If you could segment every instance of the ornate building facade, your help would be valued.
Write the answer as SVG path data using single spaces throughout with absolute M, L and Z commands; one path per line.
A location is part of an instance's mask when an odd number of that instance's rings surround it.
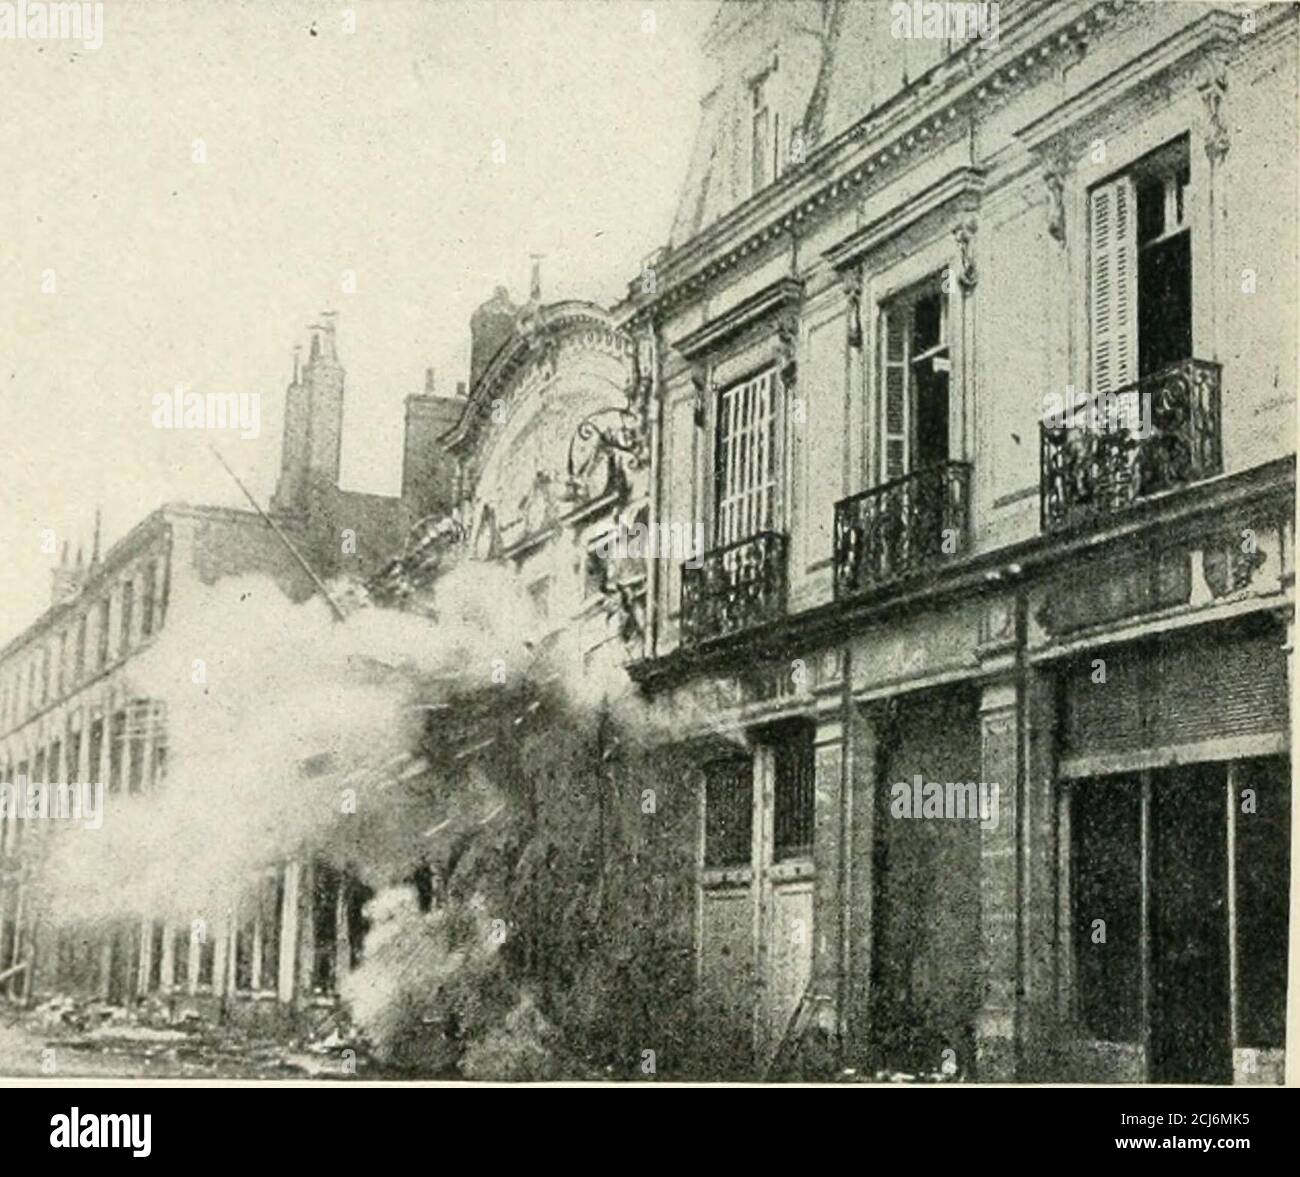
M 811 2 L 723 4 L 707 39 L 718 68 L 669 243 L 633 281 L 618 314 L 629 334 L 654 340 L 652 520 L 678 520 L 705 540 L 695 560 L 650 562 L 645 657 L 630 669 L 646 693 L 666 706 L 691 699 L 703 816 L 697 866 L 696 1003 L 717 1055 L 738 1072 L 778 1068 L 814 1043 L 841 1068 L 982 1079 L 1280 1082 L 1285 1019 L 1291 788 L 1288 683 L 1293 670 L 1296 207 L 1294 123 L 1270 117 L 1296 102 L 1295 9 L 1087 1 L 915 6 Z M 901 21 L 899 9 L 996 8 L 986 33 Z

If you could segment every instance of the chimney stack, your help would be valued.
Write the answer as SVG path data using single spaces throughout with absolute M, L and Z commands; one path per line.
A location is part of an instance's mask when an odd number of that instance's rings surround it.
M 518 307 L 513 304 L 505 286 L 499 284 L 491 298 L 479 306 L 470 319 L 471 343 L 469 388 L 473 390 L 492 359 L 514 332 Z

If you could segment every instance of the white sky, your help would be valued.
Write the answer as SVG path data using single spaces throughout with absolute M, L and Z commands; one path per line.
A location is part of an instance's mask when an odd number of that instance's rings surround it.
M 527 295 L 530 251 L 543 253 L 543 298 L 617 299 L 647 253 L 666 239 L 707 79 L 697 44 L 716 0 L 352 0 L 356 31 L 343 32 L 344 4 L 225 0 L 105 0 L 103 46 L 93 51 L 71 41 L 0 41 L 6 109 L 0 135 L 0 643 L 48 607 L 51 557 L 40 549 L 44 529 L 89 547 L 94 505 L 103 502 L 106 547 L 163 501 L 244 503 L 205 447 L 212 433 L 152 428 L 152 397 L 181 383 L 196 391 L 262 393 L 261 433 L 257 441 L 221 434 L 223 452 L 265 503 L 273 486 L 292 348 L 323 308 L 339 311 L 339 349 L 348 377 L 342 482 L 350 488 L 396 494 L 400 477 L 401 402 L 433 365 L 445 394 L 466 377 L 469 314 L 501 282 L 518 301 Z M 341 291 L 346 270 L 356 272 L 356 294 Z M 194 140 L 203 140 L 207 163 L 192 162 Z M 47 270 L 54 270 L 55 293 L 41 293 Z M 496 139 L 505 143 L 504 163 L 492 159 Z

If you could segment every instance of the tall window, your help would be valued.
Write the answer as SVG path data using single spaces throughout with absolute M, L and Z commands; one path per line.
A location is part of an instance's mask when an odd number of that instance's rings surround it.
M 75 645 L 74 670 L 74 681 L 79 681 L 84 677 L 87 636 L 88 616 L 83 613 L 78 620 Z
M 808 857 L 812 855 L 814 824 L 814 758 L 811 725 L 801 724 L 796 727 L 781 732 L 775 739 L 775 770 L 773 828 L 775 861 Z
M 126 714 L 124 710 L 117 710 L 111 717 L 109 732 L 109 776 L 107 792 L 116 793 L 122 788 L 122 766 L 125 738 Z
M 98 619 L 96 669 L 103 669 L 108 660 L 110 631 L 111 599 L 106 597 L 99 602 L 98 609 Z
M 769 108 L 768 94 L 772 73 L 768 72 L 751 83 L 751 193 L 756 193 L 776 178 L 779 168 L 779 153 L 780 130 L 779 115 Z
M 150 561 L 145 565 L 142 598 L 141 631 L 142 637 L 148 637 L 153 633 L 157 567 L 156 561 Z
M 751 859 L 753 819 L 753 764 L 750 758 L 738 757 L 712 763 L 705 767 L 705 866 L 713 868 L 748 865 Z
M 950 459 L 950 362 L 948 301 L 938 276 L 891 299 L 881 306 L 881 394 L 882 481 L 888 481 Z
M 68 634 L 65 629 L 58 637 L 58 651 L 56 667 L 56 695 L 62 696 L 65 686 L 65 671 L 67 655 Z
M 1090 376 L 1092 394 L 1115 393 L 1174 362 L 1189 358 L 1192 354 L 1190 192 L 1188 141 L 1184 138 L 1149 155 L 1124 174 L 1089 191 L 1091 357 Z M 1134 402 L 1123 407 L 1126 413 L 1136 407 Z
M 716 514 L 716 546 L 723 547 L 773 527 L 775 520 L 777 481 L 776 377 L 774 370 L 768 370 L 751 379 L 725 389 L 719 394 L 715 474 Z
M 120 629 L 120 650 L 124 656 L 130 649 L 134 607 L 135 585 L 133 580 L 128 580 L 123 583 L 122 590 L 121 624 Z

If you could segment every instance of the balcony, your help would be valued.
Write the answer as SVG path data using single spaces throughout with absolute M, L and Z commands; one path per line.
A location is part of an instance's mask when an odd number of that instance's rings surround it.
M 918 573 L 966 551 L 968 540 L 970 463 L 949 461 L 928 466 L 836 503 L 834 533 L 834 589 L 836 600 L 853 596 Z
M 784 535 L 772 532 L 761 532 L 743 540 L 704 554 L 698 566 L 682 565 L 682 640 L 684 645 L 694 645 L 742 632 L 783 616 L 786 610 L 787 578 L 787 541 Z
M 1220 399 L 1221 367 L 1214 362 L 1183 360 L 1113 393 L 1066 409 L 1057 421 L 1046 421 L 1041 425 L 1040 460 L 1041 527 L 1047 533 L 1089 526 L 1124 511 L 1137 500 L 1218 475 L 1222 468 Z

